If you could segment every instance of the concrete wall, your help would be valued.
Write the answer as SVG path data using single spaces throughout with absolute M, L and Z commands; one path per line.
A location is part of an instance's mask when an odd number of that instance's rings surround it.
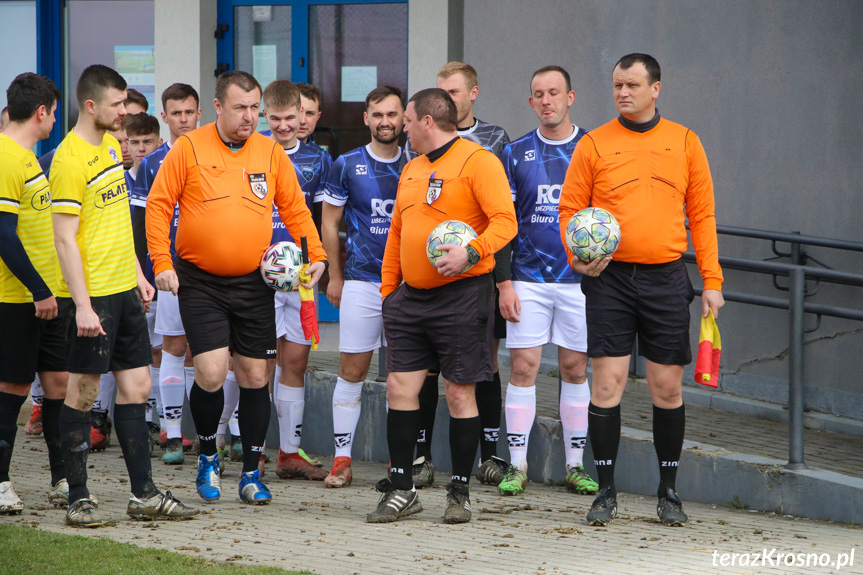
M 527 103 L 531 71 L 548 64 L 560 64 L 570 71 L 577 96 L 572 119 L 589 130 L 615 117 L 610 80 L 612 67 L 620 56 L 635 51 L 650 53 L 660 61 L 663 72 L 659 109 L 664 116 L 694 129 L 699 135 L 709 156 L 716 189 L 718 223 L 727 225 L 863 241 L 858 223 L 863 205 L 860 183 L 863 179 L 863 127 L 855 100 L 863 85 L 863 4 L 854 0 L 813 2 L 777 0 L 713 2 L 709 0 L 607 1 L 547 0 L 529 3 L 506 0 L 468 0 L 464 2 L 464 59 L 478 68 L 480 89 L 476 110 L 478 117 L 504 126 L 513 139 L 536 127 L 536 119 Z M 722 312 L 723 390 L 771 401 L 786 400 L 788 324 L 786 312 L 730 303 Z M 807 403 L 811 408 L 863 419 L 863 394 L 858 375 L 863 369 L 863 324 L 825 318 L 819 330 L 806 337 Z M 773 256 L 769 242 L 720 236 L 720 254 L 764 260 Z M 727 271 L 724 290 L 787 297 L 773 287 L 771 278 Z M 861 309 L 863 289 L 823 285 L 812 302 Z M 863 255 L 809 247 L 811 256 L 835 268 L 863 275 Z M 807 326 L 815 325 L 815 317 L 807 317 Z
M 155 78 L 157 102 L 155 113 L 162 113 L 161 94 L 170 85 L 177 82 L 190 84 L 200 93 L 202 113 L 201 125 L 215 120 L 215 113 L 212 102 L 215 94 L 216 42 L 214 35 L 216 24 L 216 0 L 155 0 L 155 47 L 154 52 L 156 64 Z M 162 136 L 166 140 L 171 136 L 163 123 Z

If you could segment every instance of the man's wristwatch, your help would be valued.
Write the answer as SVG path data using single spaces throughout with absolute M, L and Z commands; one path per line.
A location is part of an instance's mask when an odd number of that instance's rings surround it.
M 480 256 L 477 250 L 473 246 L 469 245 L 466 248 L 469 265 L 472 266 L 479 262 Z

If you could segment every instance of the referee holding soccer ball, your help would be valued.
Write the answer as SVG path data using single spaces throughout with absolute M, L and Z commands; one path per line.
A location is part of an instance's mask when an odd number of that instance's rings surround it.
M 457 136 L 457 111 L 454 102 L 444 90 L 433 88 L 416 93 L 405 108 L 405 129 L 413 149 L 422 155 L 409 162 L 402 172 L 382 267 L 382 313 L 387 340 L 388 396 L 387 436 L 391 462 L 391 479 L 382 479 L 375 487 L 382 494 L 379 506 L 366 517 L 369 523 L 391 522 L 423 510 L 412 481 L 413 448 L 421 422 L 418 395 L 430 366 L 440 363 L 451 418 L 450 436 L 453 476 L 448 486 L 444 523 L 462 523 L 471 520 L 468 484 L 482 430 L 475 400 L 475 382 L 491 379 L 492 318 L 494 301 L 492 275 L 495 254 L 516 235 L 517 225 L 507 178 L 499 160 L 484 148 Z M 438 223 L 456 219 L 468 224 L 480 235 L 466 246 L 440 245 L 448 253 L 433 266 L 425 256 L 428 236 Z
M 575 150 L 561 192 L 559 209 L 561 236 L 574 213 L 589 206 L 607 209 L 621 225 L 621 242 L 613 258 L 597 259 L 588 264 L 572 257 L 571 266 L 583 275 L 589 355 L 593 365 L 593 383 L 588 415 L 589 436 L 597 470 L 599 493 L 587 515 L 588 524 L 603 526 L 611 522 L 617 513 L 614 471 L 620 436 L 620 402 L 627 381 L 631 352 L 637 334 L 640 354 L 645 357 L 647 377 L 654 405 L 653 433 L 660 474 L 657 513 L 664 525 L 681 526 L 688 520 L 675 487 L 685 428 L 685 413 L 681 392 L 683 366 L 691 362 L 689 335 L 689 306 L 695 295 L 681 256 L 688 246 L 684 217 L 688 217 L 698 267 L 703 279 L 702 314 L 715 313 L 725 304 L 720 290 L 723 279 L 718 259 L 713 186 L 706 155 L 697 135 L 687 128 L 662 118 L 655 107 L 661 86 L 659 63 L 647 54 L 630 54 L 620 59 L 613 69 L 613 96 L 620 116 L 582 137 Z
M 147 238 L 158 289 L 178 294 L 180 311 L 195 363 L 195 382 L 189 394 L 190 409 L 201 445 L 196 484 L 198 493 L 206 502 L 220 499 L 221 487 L 215 438 L 224 403 L 223 385 L 228 368 L 229 348 L 240 390 L 239 422 L 243 443 L 243 467 L 239 487 L 239 497 L 244 503 L 268 504 L 272 497 L 260 477 L 258 466 L 269 422 L 270 402 L 267 387 L 267 357 L 275 357 L 276 343 L 274 292 L 263 282 L 258 265 L 271 240 L 274 203 L 293 238 L 307 237 L 311 259 L 309 288 L 316 283 L 326 268 L 326 257 L 291 163 L 280 144 L 255 132 L 261 98 L 261 87 L 251 74 L 234 70 L 223 74 L 217 79 L 215 104 L 218 120 L 178 138 L 162 164 L 147 201 Z M 179 222 L 176 240 L 177 262 L 172 262 L 169 237 L 170 220 L 179 201 Z

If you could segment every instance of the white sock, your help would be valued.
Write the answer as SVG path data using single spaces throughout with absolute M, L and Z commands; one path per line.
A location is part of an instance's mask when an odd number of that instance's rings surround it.
M 564 443 L 566 462 L 567 467 L 582 466 L 584 450 L 587 438 L 588 418 L 588 408 L 590 401 L 590 390 L 589 385 L 586 381 L 581 384 L 561 383 L 559 407 L 564 436 Z
M 44 393 L 39 376 L 37 374 L 34 381 L 32 382 L 30 390 L 33 406 L 41 406 L 44 395 Z
M 507 387 L 505 406 L 506 425 L 511 464 L 524 471 L 527 469 L 527 451 L 530 432 L 535 419 L 536 409 L 536 385 L 529 387 L 517 387 L 510 383 Z
M 224 406 L 219 425 L 218 431 L 224 438 L 225 429 L 230 425 L 231 436 L 236 437 L 240 435 L 239 428 L 235 413 L 238 406 L 239 398 L 239 387 L 234 372 L 229 370 L 226 377 L 223 387 L 224 397 Z
M 286 453 L 297 453 L 300 447 L 304 409 L 304 387 L 295 388 L 278 384 L 279 388 L 277 395 L 278 399 L 276 404 L 279 422 L 280 436 L 280 449 Z
M 149 366 L 149 370 L 151 381 L 151 390 L 148 398 L 145 416 L 147 422 L 152 424 L 154 417 L 154 412 L 157 412 L 157 399 L 159 387 L 159 380 L 160 368 L 151 366 Z
M 99 391 L 98 391 L 97 397 L 92 406 L 92 410 L 97 412 L 106 413 L 109 411 L 116 387 L 116 381 L 112 372 L 100 375 Z
M 195 370 L 194 366 L 184 366 L 184 376 L 185 388 L 187 396 L 190 394 L 192 387 L 194 383 L 195 375 Z
M 350 382 L 338 377 L 332 401 L 335 453 L 335 457 L 351 457 L 353 440 L 361 410 L 361 399 L 363 382 Z
M 165 420 L 165 427 L 163 427 L 168 439 L 181 438 L 181 428 L 183 408 L 185 396 L 184 356 L 175 356 L 163 350 L 160 372 L 160 393 L 162 401 Z

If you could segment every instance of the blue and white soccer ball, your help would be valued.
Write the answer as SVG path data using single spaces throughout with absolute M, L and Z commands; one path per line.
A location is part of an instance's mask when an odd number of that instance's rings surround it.
M 466 247 L 470 241 L 478 237 L 474 229 L 469 225 L 463 222 L 456 220 L 448 220 L 437 225 L 432 231 L 428 237 L 427 242 L 426 254 L 430 263 L 435 267 L 437 261 L 447 253 L 438 249 L 438 246 L 445 244 L 452 244 Z
M 598 258 L 603 258 L 614 253 L 620 242 L 620 227 L 615 217 L 607 211 L 601 208 L 590 207 L 579 211 L 570 219 L 566 229 L 566 243 L 572 253 L 579 259 L 586 262 L 590 262 Z
M 260 270 L 265 283 L 273 289 L 284 292 L 291 292 L 300 285 L 299 275 L 303 265 L 301 249 L 292 242 L 282 241 L 274 244 L 267 249 L 261 259 Z

